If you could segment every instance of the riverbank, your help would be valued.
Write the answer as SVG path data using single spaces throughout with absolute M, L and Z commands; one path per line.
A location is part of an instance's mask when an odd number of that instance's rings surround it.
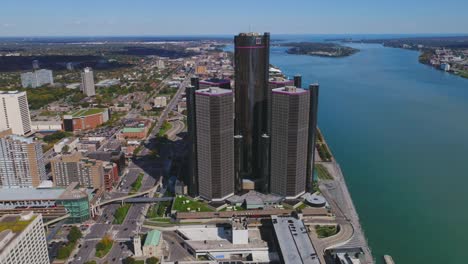
M 319 157 L 316 163 L 326 168 L 333 179 L 319 179 L 319 188 L 322 194 L 326 199 L 331 207 L 331 209 L 335 216 L 337 223 L 341 226 L 351 226 L 352 232 L 352 236 L 343 238 L 346 240 L 337 240 L 330 244 L 323 250 L 332 249 L 350 249 L 361 248 L 363 252 L 361 260 L 363 264 L 371 264 L 375 262 L 370 248 L 367 242 L 364 231 L 360 223 L 359 216 L 355 207 L 347 186 L 344 176 L 338 163 L 332 154 L 329 160 L 330 161 L 322 161 Z M 322 133 L 317 128 L 322 143 L 331 154 L 331 151 Z M 316 148 L 316 156 L 318 156 L 318 151 Z

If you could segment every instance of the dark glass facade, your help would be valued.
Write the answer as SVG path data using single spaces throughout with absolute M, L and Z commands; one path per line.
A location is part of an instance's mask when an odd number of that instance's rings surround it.
M 316 139 L 317 127 L 318 102 L 319 90 L 319 84 L 310 84 L 309 87 L 310 102 L 309 115 L 308 146 L 307 169 L 306 187 L 307 191 L 312 192 L 313 186 L 313 176 L 314 164 L 315 156 L 314 158 L 315 150 Z
M 268 152 L 268 144 L 263 144 L 262 136 L 268 133 L 268 129 L 270 120 L 268 116 L 268 102 L 269 48 L 270 36 L 268 32 L 262 35 L 251 33 L 242 33 L 234 37 L 235 47 L 235 135 L 242 136 L 239 157 L 236 161 L 236 168 L 241 167 L 240 177 L 256 179 L 260 190 L 265 191 L 268 179 L 263 178 L 269 173 L 264 173 L 263 168 L 267 169 L 268 164 L 262 164 L 264 159 L 263 155 Z

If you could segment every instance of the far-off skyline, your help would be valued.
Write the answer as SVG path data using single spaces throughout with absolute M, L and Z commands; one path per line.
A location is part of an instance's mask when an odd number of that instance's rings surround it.
M 449 33 L 468 34 L 468 17 L 466 13 L 468 2 L 454 0 L 442 1 L 408 1 L 398 0 L 385 2 L 365 0 L 333 2 L 296 0 L 292 1 L 249 1 L 245 0 L 227 1 L 150 1 L 146 0 L 134 1 L 113 0 L 95 1 L 87 0 L 68 2 L 55 0 L 39 1 L 17 0 L 19 1 L 2 1 L 0 12 L 0 36 L 92 36 L 101 35 L 105 36 L 132 35 L 173 35 L 234 34 L 240 31 L 267 31 L 278 34 L 284 33 L 293 34 L 374 34 Z

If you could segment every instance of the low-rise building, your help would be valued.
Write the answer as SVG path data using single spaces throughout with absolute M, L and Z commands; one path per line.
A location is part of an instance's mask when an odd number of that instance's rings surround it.
M 31 122 L 31 126 L 32 130 L 39 132 L 49 132 L 58 131 L 62 130 L 62 122 L 59 120 L 48 120 L 46 121 L 33 121 Z
M 46 84 L 52 84 L 54 83 L 53 78 L 53 74 L 51 70 L 43 69 L 39 70 L 37 70 L 30 72 L 26 72 L 21 74 L 21 83 L 23 88 L 36 88 L 42 86 Z
M 93 129 L 101 125 L 109 120 L 109 112 L 107 108 L 91 108 L 89 109 L 82 109 L 77 111 L 70 115 L 65 115 L 63 118 L 63 130 L 72 132 L 75 131 L 79 131 Z
M 152 257 L 161 256 L 162 254 L 162 233 L 158 230 L 153 230 L 149 232 L 148 233 L 146 237 L 145 242 L 143 246 L 143 256 L 148 257 Z
M 36 213 L 41 213 L 44 218 L 51 219 L 62 216 L 68 213 L 71 217 L 67 218 L 67 223 L 80 223 L 89 219 L 90 215 L 89 203 L 90 193 L 87 193 L 85 189 L 78 188 L 78 183 L 73 183 L 66 188 L 50 188 L 10 189 L 0 189 L 0 215 L 8 214 L 12 212 L 33 211 Z

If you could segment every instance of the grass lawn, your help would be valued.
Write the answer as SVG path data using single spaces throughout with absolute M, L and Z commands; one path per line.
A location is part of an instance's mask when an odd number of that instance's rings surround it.
M 322 180 L 333 180 L 333 178 L 324 165 L 320 164 L 315 164 L 315 168 L 317 171 L 318 178 Z
M 147 214 L 147 218 L 153 218 L 160 217 L 158 218 L 164 217 L 166 212 L 167 212 L 167 208 L 171 206 L 171 201 L 165 201 L 154 204 L 153 206 L 151 206 Z
M 142 182 L 144 175 L 143 173 L 140 173 L 135 181 L 131 184 L 131 188 L 130 193 L 134 193 L 138 192 L 142 185 Z
M 110 251 L 113 245 L 113 241 L 109 239 L 105 239 L 105 238 L 99 242 L 96 246 L 96 251 L 95 255 L 96 257 L 101 258 L 107 255 Z
M 207 206 L 207 205 L 202 202 L 193 200 L 188 198 L 184 196 L 177 196 L 174 201 L 173 209 L 179 212 L 199 211 L 200 212 L 212 212 L 213 210 Z
M 129 204 L 124 204 L 124 205 L 120 207 L 115 211 L 114 216 L 115 220 L 114 218 L 113 224 L 122 224 L 125 219 L 126 216 L 131 205 Z
M 317 234 L 319 238 L 324 238 L 329 237 L 335 235 L 338 231 L 338 226 L 324 226 L 316 225 L 315 228 Z
M 158 136 L 161 137 L 165 135 L 167 131 L 171 129 L 172 126 L 170 122 L 164 121 L 158 133 Z
M 309 207 L 307 204 L 303 203 L 299 206 L 295 208 L 297 209 L 295 210 L 301 210 L 306 208 L 310 208 Z

